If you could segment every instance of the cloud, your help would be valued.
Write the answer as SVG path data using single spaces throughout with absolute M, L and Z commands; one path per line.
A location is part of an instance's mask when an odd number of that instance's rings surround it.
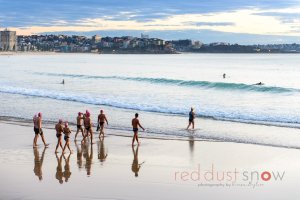
M 66 31 L 85 32 L 100 30 L 122 30 L 157 31 L 166 31 L 195 30 L 207 30 L 230 33 L 256 34 L 261 35 L 275 35 L 296 36 L 300 36 L 299 30 L 300 26 L 300 19 L 289 20 L 288 22 L 281 16 L 277 16 L 279 15 L 289 13 L 290 15 L 300 13 L 300 7 L 292 7 L 294 8 L 272 9 L 265 10 L 267 9 L 252 8 L 221 12 L 214 12 L 202 14 L 178 14 L 166 16 L 162 18 L 156 18 L 149 21 L 140 21 L 132 19 L 137 14 L 134 12 L 120 12 L 118 17 L 114 16 L 108 16 L 101 18 L 81 18 L 83 19 L 69 21 L 65 20 L 59 20 L 47 22 L 46 25 L 39 24 L 35 26 L 11 27 L 11 29 L 18 31 L 18 34 L 36 34 L 44 32 L 62 32 Z M 277 13 L 278 15 L 270 15 L 267 13 Z M 118 19 L 120 17 L 123 19 Z

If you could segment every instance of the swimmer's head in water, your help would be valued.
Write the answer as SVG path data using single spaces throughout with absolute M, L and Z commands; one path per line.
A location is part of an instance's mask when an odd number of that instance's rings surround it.
M 42 113 L 40 111 L 38 114 L 38 117 L 42 117 Z
M 59 119 L 59 122 L 60 124 L 64 122 L 63 121 L 62 119 Z
M 139 114 L 137 112 L 135 115 L 136 119 L 137 118 Z

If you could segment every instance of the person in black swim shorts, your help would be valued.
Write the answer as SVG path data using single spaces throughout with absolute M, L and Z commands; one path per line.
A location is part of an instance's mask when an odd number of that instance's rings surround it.
M 105 122 L 106 122 L 108 126 L 108 121 L 105 114 L 104 115 L 103 110 L 100 110 L 100 114 L 98 116 L 98 125 L 97 130 L 98 132 L 100 128 L 99 139 L 101 136 L 102 134 L 104 138 L 104 126 Z
M 77 131 L 75 135 L 75 139 L 74 139 L 75 141 L 79 132 L 80 130 L 82 134 L 82 137 L 84 137 L 84 131 L 82 127 L 84 117 L 83 117 L 81 112 L 79 112 L 77 118 Z
M 60 146 L 63 151 L 62 141 L 61 141 L 63 129 L 62 123 L 64 122 L 60 119 L 59 118 L 59 122 L 55 125 L 56 135 L 57 139 L 58 139 L 55 152 L 56 154 L 58 151 L 58 147 Z
M 132 119 L 132 124 L 134 135 L 132 141 L 132 146 L 134 146 L 135 139 L 137 142 L 139 146 L 140 142 L 138 140 L 138 127 L 142 128 L 144 132 L 144 130 L 145 130 L 140 123 L 138 117 L 138 113 L 136 113 L 135 116 L 136 117 Z
M 38 115 L 35 115 L 33 118 L 34 128 L 35 136 L 33 142 L 33 148 L 36 148 L 37 146 L 37 140 L 39 136 L 40 135 L 44 144 L 45 148 L 46 147 L 50 144 L 46 144 L 42 128 L 42 113 L 38 113 Z
M 65 145 L 63 149 L 63 154 L 65 151 L 66 147 L 68 147 L 68 148 L 70 152 L 70 153 L 74 153 L 73 152 L 70 147 L 70 137 L 71 131 L 68 125 L 68 122 L 65 122 L 65 127 L 63 128 L 63 132 L 65 136 L 64 135 Z

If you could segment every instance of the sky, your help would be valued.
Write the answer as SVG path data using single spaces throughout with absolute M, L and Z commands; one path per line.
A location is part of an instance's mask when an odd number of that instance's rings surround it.
M 82 35 L 91 36 L 97 34 L 103 36 L 123 36 L 127 35 L 138 36 L 142 33 L 147 34 L 151 37 L 161 38 L 166 40 L 183 39 L 188 39 L 199 40 L 205 43 L 218 42 L 224 42 L 244 44 L 257 44 L 300 43 L 300 0 L 185 0 L 0 0 L 0 29 L 7 28 L 11 30 L 16 30 L 18 35 L 45 34 L 57 34 Z

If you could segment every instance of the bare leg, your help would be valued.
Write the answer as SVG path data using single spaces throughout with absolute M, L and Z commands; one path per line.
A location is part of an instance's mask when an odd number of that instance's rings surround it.
M 33 140 L 33 148 L 37 147 L 37 142 L 38 134 L 35 134 L 35 136 Z
M 90 130 L 91 140 L 91 144 L 95 144 L 93 142 L 93 134 L 92 130 Z
M 48 144 L 46 144 L 43 133 L 41 136 L 43 142 L 45 146 L 48 146 Z
M 134 131 L 134 135 L 132 141 L 132 146 L 134 146 L 135 138 L 136 140 L 137 131 Z
M 138 144 L 139 146 L 140 144 L 140 142 L 138 140 L 138 132 L 136 135 L 136 140 Z
M 74 141 L 76 141 L 76 139 L 80 129 L 78 127 L 76 132 Z
M 192 122 L 189 121 L 189 123 L 186 129 L 188 130 Z
M 192 123 L 192 129 L 194 129 L 194 120 Z

